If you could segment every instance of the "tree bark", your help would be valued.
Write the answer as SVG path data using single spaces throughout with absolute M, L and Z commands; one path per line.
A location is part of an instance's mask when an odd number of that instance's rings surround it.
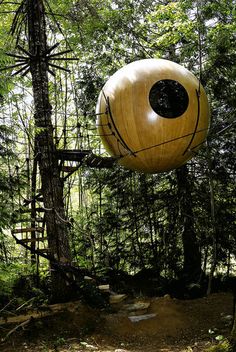
M 71 257 L 69 243 L 69 233 L 68 224 L 65 218 L 65 212 L 63 200 L 63 183 L 60 177 L 60 172 L 58 162 L 55 151 L 56 149 L 53 136 L 53 127 L 51 119 L 52 111 L 52 107 L 49 100 L 48 73 L 48 64 L 46 56 L 48 50 L 46 33 L 45 12 L 43 0 L 27 0 L 28 26 L 28 42 L 30 58 L 30 69 L 32 77 L 32 81 L 34 104 L 35 134 L 35 146 L 38 157 L 42 186 L 42 190 L 45 212 L 45 217 L 50 254 L 59 261 L 65 263 L 70 263 Z M 52 271 L 51 280 L 52 278 L 52 293 L 54 301 L 64 301 L 69 298 L 70 293 L 67 284 L 57 271 Z
M 176 170 L 178 188 L 181 223 L 183 227 L 182 232 L 182 238 L 184 258 L 183 271 L 184 276 L 187 283 L 195 283 L 199 282 L 201 275 L 201 257 L 199 247 L 196 236 L 194 226 L 194 217 L 191 191 L 191 184 L 189 180 L 188 170 L 186 164 L 180 168 Z
M 211 227 L 212 247 L 212 253 L 211 268 L 209 273 L 209 277 L 207 290 L 207 294 L 208 296 L 211 292 L 212 288 L 212 283 L 215 271 L 217 264 L 217 240 L 216 231 L 215 210 L 215 194 L 213 178 L 212 169 L 212 162 L 211 158 L 210 147 L 208 143 L 207 144 L 207 160 L 208 164 L 209 184 L 210 195 L 211 213 Z
M 236 350 L 236 288 L 234 288 L 233 293 L 233 323 L 231 333 L 231 340 L 232 348 L 232 352 L 235 352 Z

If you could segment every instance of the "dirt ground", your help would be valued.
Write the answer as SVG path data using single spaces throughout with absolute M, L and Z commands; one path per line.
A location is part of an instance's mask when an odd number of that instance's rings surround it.
M 20 352 L 24 351 L 35 352 L 50 352 L 54 351 L 63 352 L 69 351 L 76 352 L 88 351 L 107 352 L 139 352 L 143 351 L 150 352 L 202 352 L 213 343 L 218 343 L 222 338 L 227 337 L 230 331 L 233 299 L 230 293 L 217 293 L 205 298 L 184 301 L 170 298 L 169 296 L 154 298 L 137 298 L 133 300 L 125 300 L 121 303 L 113 305 L 112 311 L 98 311 L 80 304 L 76 308 L 76 312 L 65 312 L 52 316 L 34 320 L 23 329 L 16 330 L 5 342 L 0 343 L 0 352 Z M 2 339 L 8 333 L 12 326 L 0 326 L 0 332 Z M 138 321 L 130 321 L 134 319 L 143 319 Z

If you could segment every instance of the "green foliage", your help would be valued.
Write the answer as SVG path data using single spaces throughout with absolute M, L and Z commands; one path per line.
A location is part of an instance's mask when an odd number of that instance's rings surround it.
M 231 352 L 232 350 L 232 348 L 230 342 L 226 339 L 224 339 L 224 340 L 219 343 L 220 344 L 214 345 L 210 347 L 205 350 L 207 352 Z
M 41 288 L 37 287 L 37 278 L 34 273 L 35 271 L 33 267 L 28 264 L 24 264 L 15 259 L 15 261 L 12 259 L 11 263 L 0 263 L 0 288 L 1 306 L 6 305 L 9 301 L 14 300 L 14 306 L 19 306 L 22 304 L 29 302 L 32 306 L 37 306 L 47 302 L 48 297 L 47 296 L 48 293 L 43 284 L 43 279 L 41 279 Z
M 54 343 L 54 348 L 57 349 L 59 347 L 61 347 L 65 344 L 66 340 L 62 337 L 57 337 L 57 338 Z
M 147 16 L 147 19 L 149 27 L 146 32 L 150 32 L 149 39 L 152 44 L 152 49 L 155 53 L 155 50 L 165 55 L 165 51 L 170 51 L 170 55 L 173 55 L 174 45 L 178 45 L 180 48 L 180 53 L 183 46 L 192 45 L 192 46 L 196 45 L 197 39 L 197 24 L 185 10 L 181 4 L 181 2 L 169 2 L 168 4 L 159 6 L 156 11 Z M 174 57 L 175 61 L 177 58 L 175 52 Z
M 7 300 L 11 298 L 12 298 L 13 292 L 13 287 L 16 280 L 22 272 L 26 267 L 20 263 L 15 262 L 17 263 L 11 263 L 7 264 L 3 263 L 0 263 L 0 296 L 6 298 L 3 300 Z
M 108 302 L 109 294 L 105 297 L 96 286 L 94 283 L 90 283 L 85 281 L 80 282 L 79 285 L 79 292 L 82 297 L 82 300 L 87 304 L 92 307 L 97 308 L 105 308 L 108 306 Z

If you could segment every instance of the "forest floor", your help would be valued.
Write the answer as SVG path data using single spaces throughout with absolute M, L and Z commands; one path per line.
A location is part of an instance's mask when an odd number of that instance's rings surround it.
M 120 303 L 115 305 L 112 312 L 108 312 L 94 309 L 78 303 L 74 312 L 65 311 L 55 315 L 34 320 L 23 329 L 18 329 L 5 341 L 0 343 L 0 352 L 20 352 L 24 351 L 33 352 L 65 352 L 69 351 L 74 352 L 94 351 L 101 352 L 198 352 L 204 351 L 213 344 L 217 344 L 219 340 L 229 335 L 230 329 L 230 315 L 232 315 L 232 295 L 228 293 L 217 293 L 205 298 L 201 298 L 193 300 L 181 300 L 173 299 L 168 296 L 153 298 L 137 298 L 131 301 L 127 299 Z M 1 337 L 6 336 L 8 330 L 0 326 Z M 132 316 L 145 317 L 147 319 L 134 322 Z

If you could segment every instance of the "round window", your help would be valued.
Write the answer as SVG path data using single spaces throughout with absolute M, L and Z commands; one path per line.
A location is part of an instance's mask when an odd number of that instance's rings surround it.
M 189 103 L 189 99 L 188 94 L 185 88 L 178 82 L 174 80 L 166 79 L 165 80 L 161 80 L 155 83 L 152 87 L 149 94 L 149 101 L 152 108 L 157 114 L 163 117 L 168 118 L 176 118 L 182 115 L 187 109 Z

